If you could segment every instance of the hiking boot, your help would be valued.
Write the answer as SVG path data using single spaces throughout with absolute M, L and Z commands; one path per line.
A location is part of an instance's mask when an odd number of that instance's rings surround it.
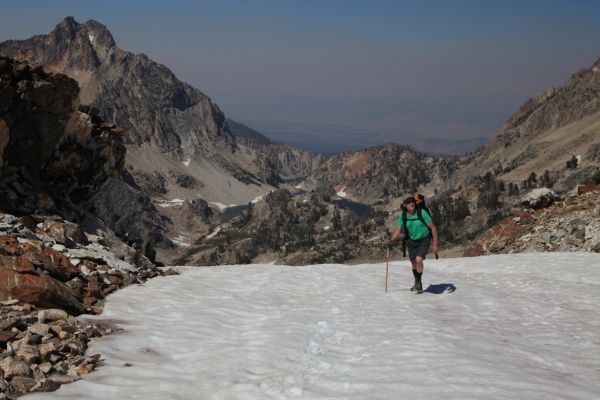
M 416 282 L 411 289 L 411 291 L 418 293 L 416 294 L 421 294 L 423 292 L 422 283 L 420 282 Z

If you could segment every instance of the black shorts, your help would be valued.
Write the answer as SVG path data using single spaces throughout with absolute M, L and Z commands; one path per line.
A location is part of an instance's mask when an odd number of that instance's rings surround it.
M 420 240 L 414 241 L 408 238 L 407 247 L 410 261 L 415 261 L 417 256 L 422 257 L 420 258 L 425 259 L 430 247 L 432 241 L 431 237 L 427 237 Z

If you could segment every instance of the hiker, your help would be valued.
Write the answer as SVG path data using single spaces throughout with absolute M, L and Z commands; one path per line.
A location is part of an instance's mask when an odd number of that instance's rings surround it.
M 439 248 L 438 232 L 427 210 L 423 207 L 418 207 L 417 203 L 423 196 L 415 195 L 405 199 L 402 204 L 402 212 L 399 217 L 397 223 L 398 227 L 389 238 L 385 239 L 384 244 L 390 244 L 399 238 L 402 234 L 408 248 L 409 258 L 411 262 L 415 282 L 413 286 L 410 290 L 419 293 L 423 291 L 421 278 L 423 273 L 425 259 L 433 239 L 433 251 L 437 256 Z

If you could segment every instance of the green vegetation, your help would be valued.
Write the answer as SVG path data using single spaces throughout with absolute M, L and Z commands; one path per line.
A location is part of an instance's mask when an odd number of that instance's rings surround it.
M 585 184 L 592 185 L 596 185 L 600 184 L 600 169 L 598 169 L 593 175 L 586 179 L 583 183 Z

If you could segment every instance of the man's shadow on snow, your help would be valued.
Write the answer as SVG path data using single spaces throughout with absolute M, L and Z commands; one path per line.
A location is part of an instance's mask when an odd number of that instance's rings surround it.
M 456 286 L 454 284 L 450 283 L 443 283 L 441 284 L 433 284 L 435 285 L 430 284 L 424 291 L 424 293 L 440 294 L 447 293 L 452 293 L 456 290 Z

